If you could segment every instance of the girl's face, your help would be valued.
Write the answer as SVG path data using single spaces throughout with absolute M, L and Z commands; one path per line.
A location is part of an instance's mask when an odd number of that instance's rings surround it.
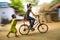
M 16 16 L 13 17 L 16 18 Z
M 32 5 L 30 5 L 30 8 L 32 8 Z

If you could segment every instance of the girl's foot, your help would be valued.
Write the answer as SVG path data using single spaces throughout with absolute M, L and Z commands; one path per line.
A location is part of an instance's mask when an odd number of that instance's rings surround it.
M 32 28 L 31 27 L 31 31 L 34 31 L 36 29 Z
M 15 35 L 15 37 L 19 37 L 19 35 Z
M 7 37 L 9 38 L 8 34 Z

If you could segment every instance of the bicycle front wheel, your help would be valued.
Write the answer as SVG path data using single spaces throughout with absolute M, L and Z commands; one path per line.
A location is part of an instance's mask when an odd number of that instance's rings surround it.
M 19 33 L 23 35 L 27 35 L 29 32 L 30 31 L 28 25 L 24 24 L 20 26 L 19 29 Z
M 38 31 L 41 33 L 46 33 L 48 30 L 48 26 L 45 24 L 40 24 L 38 27 Z

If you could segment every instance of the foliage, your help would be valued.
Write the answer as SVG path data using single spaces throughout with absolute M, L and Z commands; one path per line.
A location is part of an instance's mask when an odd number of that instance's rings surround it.
M 11 5 L 13 8 L 18 10 L 20 15 L 24 13 L 24 7 L 21 0 L 11 0 Z
M 60 0 L 54 0 L 51 2 L 51 6 L 55 5 L 56 3 L 60 2 Z
M 26 0 L 27 3 L 32 3 L 33 7 L 34 6 L 38 4 L 38 0 Z

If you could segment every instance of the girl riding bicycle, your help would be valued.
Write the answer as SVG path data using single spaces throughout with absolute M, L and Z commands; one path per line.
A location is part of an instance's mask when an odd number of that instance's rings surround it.
M 23 35 L 27 35 L 30 32 L 30 28 L 31 30 L 34 31 L 36 27 L 40 33 L 46 33 L 48 31 L 48 26 L 45 24 L 40 22 L 40 16 L 39 15 L 34 15 L 31 9 L 32 9 L 32 5 L 30 4 L 27 5 L 27 12 L 24 17 L 26 18 L 23 20 L 24 24 L 23 24 L 19 27 L 19 33 Z M 37 22 L 36 19 L 32 18 L 31 16 L 29 16 L 30 12 L 37 18 Z M 26 21 L 26 19 L 29 20 L 29 23 L 30 23 L 30 27 L 29 26 L 28 24 L 25 24 Z M 36 23 L 34 24 L 34 22 Z M 36 22 L 35 21 L 36 21 Z M 34 27 L 33 27 L 34 26 Z
M 30 25 L 30 29 L 34 30 L 33 26 L 35 21 L 35 19 L 33 17 L 29 16 L 31 12 L 32 13 L 34 17 L 35 15 L 32 11 L 32 4 L 31 3 L 27 5 L 27 9 L 26 18 L 25 19 L 29 20 Z

